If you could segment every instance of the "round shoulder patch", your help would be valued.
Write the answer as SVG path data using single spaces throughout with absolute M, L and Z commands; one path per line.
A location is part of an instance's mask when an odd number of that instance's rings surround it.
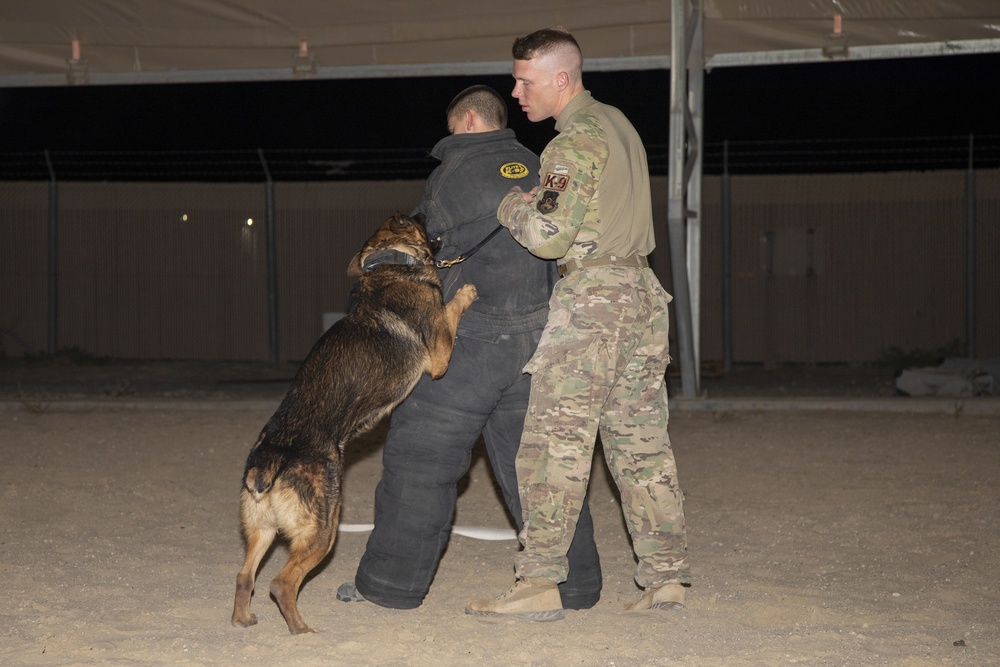
M 510 162 L 503 164 L 500 168 L 500 173 L 503 177 L 511 179 L 518 179 L 523 178 L 529 175 L 529 171 L 527 167 L 521 163 L 517 162 Z

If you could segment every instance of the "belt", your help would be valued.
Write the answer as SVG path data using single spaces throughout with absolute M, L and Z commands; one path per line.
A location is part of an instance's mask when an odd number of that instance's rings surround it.
M 558 267 L 560 276 L 564 277 L 577 269 L 614 266 L 619 266 L 645 268 L 649 266 L 646 256 L 634 255 L 630 257 L 624 258 L 612 256 L 607 256 L 590 259 L 573 259 Z

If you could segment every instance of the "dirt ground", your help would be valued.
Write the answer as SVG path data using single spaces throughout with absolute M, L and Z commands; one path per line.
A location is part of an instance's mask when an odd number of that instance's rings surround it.
M 367 534 L 341 533 L 333 553 L 302 589 L 299 608 L 318 633 L 291 637 L 265 587 L 288 553 L 279 545 L 263 564 L 253 607 L 261 622 L 248 630 L 229 625 L 236 572 L 243 556 L 237 513 L 240 476 L 248 449 L 280 398 L 294 368 L 254 364 L 78 364 L 68 361 L 23 363 L 0 363 L 0 665 L 370 665 L 426 667 L 480 665 L 674 665 L 696 667 L 804 665 L 986 666 L 1000 663 L 1000 411 L 801 410 L 772 405 L 768 410 L 674 408 L 670 428 L 685 493 L 693 580 L 684 612 L 623 612 L 639 592 L 632 580 L 634 561 L 613 486 L 597 458 L 590 494 L 606 583 L 600 604 L 555 623 L 483 619 L 462 614 L 469 598 L 502 593 L 511 583 L 516 541 L 485 541 L 453 535 L 427 600 L 419 609 L 405 612 L 334 600 L 337 586 L 353 577 Z M 764 372 L 757 369 L 705 380 L 708 396 L 910 400 L 892 396 L 891 374 L 875 369 L 804 369 Z M 370 522 L 374 488 L 380 476 L 381 429 L 352 443 L 347 454 L 343 522 Z M 455 523 L 464 526 L 510 527 L 480 450 L 460 496 Z

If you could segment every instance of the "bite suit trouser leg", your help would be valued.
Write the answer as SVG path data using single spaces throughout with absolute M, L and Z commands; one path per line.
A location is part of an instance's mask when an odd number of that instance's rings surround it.
M 368 600 L 385 607 L 405 609 L 419 607 L 427 593 L 450 535 L 457 497 L 457 483 L 469 469 L 473 448 L 481 433 L 506 505 L 519 530 L 523 526 L 514 465 L 530 390 L 530 376 L 520 372 L 536 346 L 539 332 L 519 334 L 459 334 L 448 371 L 440 381 L 424 376 L 410 396 L 394 411 L 383 451 L 383 476 L 375 493 L 375 523 L 355 578 L 356 589 Z M 569 576 L 560 586 L 564 607 L 589 608 L 599 600 L 602 578 L 589 507 L 585 504 L 569 554 Z

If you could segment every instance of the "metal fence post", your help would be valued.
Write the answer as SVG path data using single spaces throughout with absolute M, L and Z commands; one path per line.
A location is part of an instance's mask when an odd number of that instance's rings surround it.
M 966 239 L 967 243 L 966 254 L 966 357 L 976 359 L 976 255 L 976 195 L 974 161 L 974 135 L 970 133 L 968 144 L 968 165 L 966 175 Z
M 258 154 L 266 180 L 265 185 L 267 256 L 268 290 L 269 331 L 269 348 L 270 360 L 273 364 L 278 362 L 278 322 L 277 299 L 277 269 L 274 198 L 274 184 L 263 150 L 258 147 Z
M 722 254 L 722 301 L 723 349 L 724 371 L 728 373 L 732 372 L 733 356 L 732 315 L 732 245 L 731 236 L 732 228 L 731 205 L 731 188 L 729 168 L 729 153 L 728 140 L 723 140 L 723 169 L 721 179 L 721 232 Z
M 50 177 L 49 188 L 49 241 L 48 264 L 48 352 L 51 356 L 57 353 L 58 332 L 58 191 L 58 184 L 56 175 L 49 151 L 45 148 L 44 155 Z

